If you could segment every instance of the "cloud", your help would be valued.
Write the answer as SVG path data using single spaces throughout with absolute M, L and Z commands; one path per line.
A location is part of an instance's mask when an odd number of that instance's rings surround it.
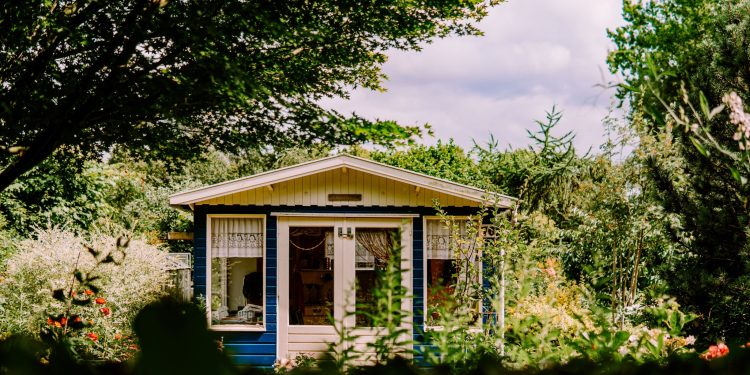
M 606 70 L 606 55 L 611 46 L 605 31 L 623 23 L 619 0 L 512 0 L 493 9 L 488 17 L 479 25 L 486 35 L 479 37 L 456 37 L 438 40 L 418 52 L 393 51 L 383 69 L 390 79 L 384 84 L 387 89 L 384 93 L 359 90 L 353 92 L 350 100 L 335 99 L 323 103 L 342 112 L 353 112 L 369 118 L 392 119 L 408 125 L 431 123 L 438 139 L 454 138 L 459 145 L 469 148 L 474 140 L 483 144 L 491 133 L 503 143 L 516 148 L 528 146 L 527 129 L 535 129 L 534 119 L 544 119 L 545 112 L 555 106 L 563 112 L 559 133 L 571 130 L 577 134 L 576 147 L 580 150 L 596 147 L 604 141 L 602 119 L 607 115 L 613 93 L 595 86 L 613 79 Z
M 501 82 L 513 77 L 558 74 L 571 64 L 571 50 L 562 45 L 544 42 L 526 42 L 512 43 L 499 47 L 475 40 L 453 39 L 425 49 L 423 52 L 413 52 L 397 54 L 390 58 L 387 72 L 392 81 L 415 83 L 431 82 L 438 80 L 455 84 L 492 81 Z

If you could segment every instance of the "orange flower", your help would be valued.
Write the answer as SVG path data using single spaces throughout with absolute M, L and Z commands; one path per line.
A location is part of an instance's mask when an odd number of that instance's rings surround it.
M 80 316 L 76 316 L 73 318 L 73 322 L 76 323 L 81 323 L 82 321 L 81 317 Z
M 54 327 L 59 328 L 63 326 L 59 323 L 61 322 L 55 321 L 54 321 Z
M 47 323 L 49 325 L 55 324 L 54 323 L 54 321 L 49 317 L 48 316 Z
M 95 299 L 95 303 L 98 304 L 102 305 L 106 303 L 106 301 L 105 299 L 101 297 L 98 297 Z
M 717 358 L 723 357 L 729 353 L 729 348 L 723 343 L 719 343 L 716 345 L 711 345 L 706 352 L 700 355 L 700 358 L 707 360 L 711 360 Z
M 88 296 L 90 296 L 94 294 L 94 292 L 92 290 L 88 289 L 83 292 Z
M 110 308 L 104 307 L 100 309 L 100 312 L 105 316 L 109 316 L 111 314 L 111 310 L 109 309 Z
M 120 340 L 122 337 L 122 335 L 118 333 L 119 334 L 115 334 L 114 338 L 116 339 L 114 340 Z
M 77 292 L 76 291 L 72 291 L 71 293 L 71 297 L 75 297 L 77 294 Z
M 60 324 L 63 325 L 67 325 L 67 323 L 68 319 L 66 317 L 62 317 L 60 320 Z
M 87 332 L 86 336 L 93 341 L 98 341 L 98 335 L 92 332 L 88 333 Z

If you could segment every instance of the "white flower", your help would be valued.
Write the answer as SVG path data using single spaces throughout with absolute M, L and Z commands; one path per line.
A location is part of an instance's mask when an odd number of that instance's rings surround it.
M 693 335 L 690 335 L 685 338 L 685 345 L 692 345 L 695 343 L 696 339 Z
M 729 117 L 730 123 L 737 127 L 735 134 L 733 135 L 733 139 L 739 142 L 739 148 L 744 151 L 750 144 L 750 114 L 744 112 L 744 107 L 741 98 L 734 91 L 724 96 L 723 100 L 726 105 L 730 109 L 730 113 Z M 742 139 L 744 135 L 744 142 Z

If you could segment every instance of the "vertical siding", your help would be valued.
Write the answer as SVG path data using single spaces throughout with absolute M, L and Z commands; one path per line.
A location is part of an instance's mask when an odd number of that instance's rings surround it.
M 413 336 L 415 353 L 415 362 L 419 363 L 423 362 L 424 338 L 423 332 L 424 322 L 425 302 L 424 297 L 424 277 L 425 272 L 424 268 L 423 219 L 424 213 L 417 218 L 413 219 L 413 234 L 412 245 L 413 257 L 412 266 L 413 270 L 412 274 L 413 280 Z
M 197 206 L 194 215 L 194 270 L 193 274 L 194 296 L 205 298 L 206 294 L 206 217 L 203 206 Z
M 413 253 L 412 267 L 413 303 L 413 335 L 415 349 L 419 352 L 425 347 L 423 332 L 424 314 L 424 273 L 423 216 L 436 215 L 435 211 L 428 207 L 329 207 L 324 208 L 307 206 L 251 206 L 223 205 L 211 206 L 196 206 L 194 217 L 194 288 L 196 296 L 206 295 L 206 214 L 266 214 L 266 332 L 215 332 L 216 337 L 223 339 L 225 349 L 235 364 L 271 367 L 276 359 L 277 337 L 277 279 L 287 275 L 277 275 L 277 217 L 267 216 L 272 212 L 326 212 L 346 214 L 351 213 L 408 213 L 421 215 L 413 219 L 413 235 L 412 239 Z M 450 215 L 468 215 L 474 213 L 477 209 L 465 207 L 445 207 L 446 212 Z M 416 363 L 421 363 L 423 359 L 419 353 L 415 359 Z
M 245 206 L 249 205 L 264 206 L 268 205 L 305 206 L 362 206 L 366 207 L 375 206 L 382 207 L 386 206 L 407 207 L 433 207 L 433 199 L 438 199 L 443 207 L 479 207 L 477 202 L 422 188 L 418 193 L 413 185 L 355 170 L 348 169 L 344 174 L 339 168 L 279 183 L 272 186 L 273 192 L 265 186 L 199 202 L 195 205 L 236 205 Z M 362 199 L 358 201 L 328 201 L 328 194 L 362 194 Z

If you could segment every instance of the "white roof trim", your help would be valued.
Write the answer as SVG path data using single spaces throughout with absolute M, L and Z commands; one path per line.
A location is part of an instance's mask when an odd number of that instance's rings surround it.
M 170 196 L 170 204 L 176 206 L 184 206 L 222 196 L 253 189 L 339 168 L 346 167 L 363 172 L 395 180 L 435 191 L 470 200 L 481 202 L 496 201 L 502 207 L 509 207 L 517 199 L 501 194 L 491 193 L 481 189 L 441 179 L 366 159 L 345 154 L 341 154 L 254 175 L 205 187 L 182 192 Z
M 398 213 L 345 213 L 323 212 L 271 212 L 269 216 L 286 217 L 333 217 L 340 218 L 338 217 L 353 218 L 418 218 L 420 214 Z

